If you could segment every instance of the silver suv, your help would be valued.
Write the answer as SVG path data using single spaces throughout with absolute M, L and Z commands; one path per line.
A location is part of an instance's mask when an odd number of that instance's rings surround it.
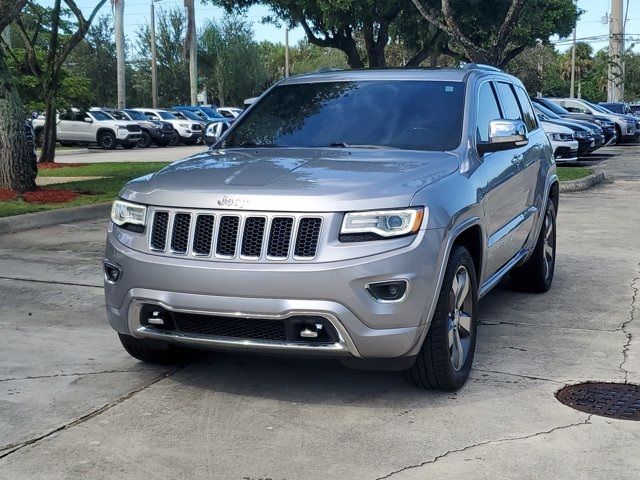
M 489 67 L 471 66 L 465 69 L 354 71 L 309 74 L 280 81 L 253 104 L 211 149 L 126 184 L 113 206 L 104 262 L 107 315 L 127 351 L 140 360 L 163 363 L 180 361 L 197 349 L 287 353 L 336 357 L 351 367 L 404 370 L 408 379 L 420 387 L 451 390 L 461 387 L 469 375 L 475 351 L 479 299 L 508 275 L 517 289 L 542 293 L 550 288 L 554 272 L 558 181 L 550 143 L 539 125 L 524 88 L 517 79 Z

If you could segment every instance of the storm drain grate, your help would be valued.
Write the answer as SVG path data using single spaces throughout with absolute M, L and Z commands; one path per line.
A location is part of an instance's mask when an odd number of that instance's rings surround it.
M 557 392 L 556 397 L 560 402 L 579 411 L 609 418 L 640 421 L 640 385 L 613 383 L 582 383 L 566 387 Z

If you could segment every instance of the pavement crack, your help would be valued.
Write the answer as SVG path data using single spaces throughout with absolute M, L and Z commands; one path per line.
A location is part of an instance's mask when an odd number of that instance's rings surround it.
M 35 283 L 54 285 L 77 286 L 85 287 L 90 288 L 98 288 L 102 289 L 104 288 L 101 284 L 100 286 L 96 285 L 73 282 L 56 281 L 33 279 L 18 277 L 0 276 L 0 280 L 4 280 L 19 281 Z
M 560 326 L 556 325 L 535 324 L 519 322 L 497 321 L 486 320 L 484 321 L 478 321 L 478 325 L 491 326 L 503 325 L 523 327 L 548 328 L 552 328 L 555 330 L 561 329 L 570 330 L 586 331 L 605 332 L 616 332 L 620 330 L 616 329 L 597 329 L 593 328 L 573 327 Z
M 625 383 L 628 383 L 629 377 L 629 371 L 624 367 L 628 359 L 628 354 L 632 340 L 632 334 L 628 329 L 629 325 L 633 322 L 636 308 L 636 302 L 638 298 L 638 293 L 640 289 L 640 275 L 632 280 L 630 286 L 633 291 L 629 309 L 629 317 L 626 321 L 622 323 L 620 330 L 626 335 L 626 341 L 623 345 L 622 352 L 623 359 L 618 368 L 624 373 L 624 379 Z M 640 268 L 640 264 L 638 264 L 639 270 Z
M 107 370 L 92 372 L 61 373 L 46 375 L 38 375 L 21 377 L 17 377 L 0 379 L 0 383 L 2 382 L 39 379 L 52 378 L 64 377 L 83 376 L 104 374 L 119 373 L 130 373 L 148 371 L 153 371 L 148 369 L 141 369 L 119 370 L 115 369 L 113 370 Z
M 563 385 L 567 385 L 567 382 L 560 381 L 547 378 L 528 375 L 518 374 L 506 372 L 492 370 L 479 368 L 474 367 L 472 371 L 476 371 L 481 372 L 490 373 L 509 376 L 533 380 L 551 382 Z
M 137 394 L 142 392 L 159 382 L 173 375 L 185 367 L 180 367 L 163 375 L 151 382 L 119 398 L 114 401 L 96 409 L 68 423 L 53 429 L 46 433 L 31 439 L 22 442 L 0 446 L 0 459 L 3 459 L 16 452 L 28 446 L 32 445 L 57 433 L 66 430 L 83 423 L 105 412 L 131 398 Z
M 465 446 L 457 449 L 449 450 L 442 454 L 436 456 L 430 460 L 419 463 L 420 464 L 409 465 L 389 473 L 384 476 L 376 478 L 376 480 L 384 480 L 392 477 L 400 473 L 432 464 L 449 455 L 466 451 L 477 447 L 495 444 L 505 443 L 524 440 L 544 435 L 547 435 L 560 430 L 586 425 L 591 423 L 592 413 L 583 421 L 555 427 L 551 429 L 517 437 L 510 437 L 494 440 L 489 440 Z

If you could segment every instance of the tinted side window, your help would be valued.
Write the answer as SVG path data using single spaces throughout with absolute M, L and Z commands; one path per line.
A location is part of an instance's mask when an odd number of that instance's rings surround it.
M 572 101 L 568 100 L 570 101 L 564 101 L 564 104 L 565 108 L 571 112 L 578 113 L 589 113 L 589 112 L 584 106 L 577 102 Z
M 486 82 L 481 85 L 479 91 L 479 96 L 477 114 L 477 134 L 479 141 L 488 142 L 489 138 L 489 122 L 497 119 L 501 119 L 501 115 L 493 88 L 490 83 Z
M 69 110 L 67 110 L 59 115 L 59 120 L 64 121 L 70 121 L 74 120 L 74 115 L 73 111 Z
M 504 118 L 511 120 L 523 120 L 522 114 L 520 110 L 519 105 L 512 89 L 511 85 L 503 82 L 497 82 L 496 85 L 501 101 L 502 108 L 504 113 Z
M 117 120 L 128 120 L 124 113 L 118 111 L 114 111 L 110 114 Z
M 524 118 L 525 123 L 529 132 L 530 132 L 538 128 L 536 117 L 527 94 L 522 88 L 516 87 L 515 89 L 520 105 Z

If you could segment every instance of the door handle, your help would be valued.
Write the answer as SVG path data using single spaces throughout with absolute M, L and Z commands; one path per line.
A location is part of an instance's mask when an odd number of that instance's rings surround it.
M 514 155 L 511 161 L 512 164 L 517 164 L 523 161 L 524 157 L 523 154 L 518 154 Z

